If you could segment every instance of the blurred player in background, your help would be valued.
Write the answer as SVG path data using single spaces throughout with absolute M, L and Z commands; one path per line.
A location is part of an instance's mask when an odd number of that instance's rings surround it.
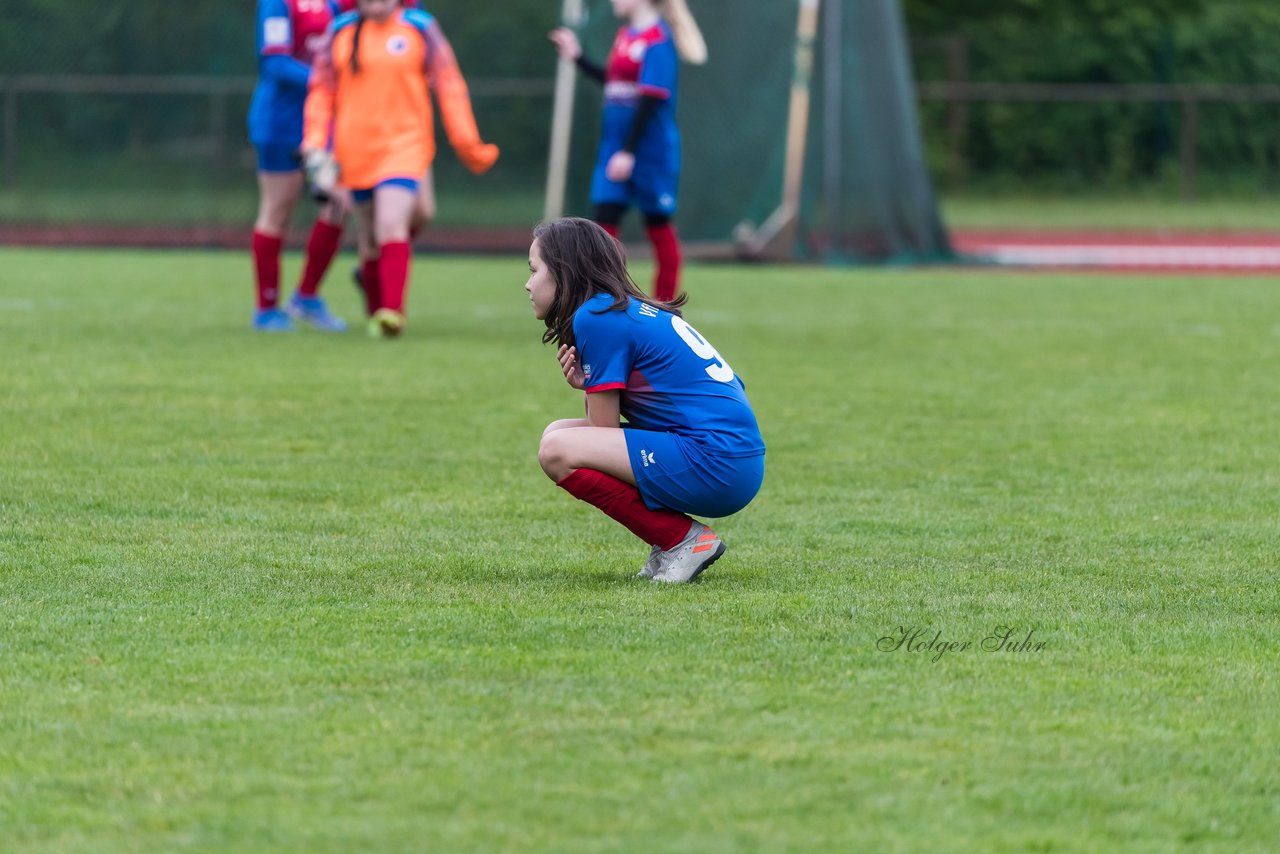
M 621 218 L 630 205 L 635 204 L 643 214 L 647 235 L 655 252 L 656 266 L 653 294 L 658 301 L 671 301 L 679 291 L 681 251 L 674 225 L 681 160 L 679 132 L 676 121 L 676 93 L 679 58 L 694 64 L 705 63 L 707 46 L 684 0 L 611 0 L 615 15 L 628 21 L 619 29 L 604 69 L 584 56 L 578 36 L 570 28 L 558 28 L 549 35 L 562 58 L 574 62 L 586 75 L 604 84 L 603 130 L 591 187 L 593 218 L 614 237 L 618 237 Z
M 405 300 L 410 262 L 410 235 L 426 173 L 436 153 L 429 88 L 434 88 L 450 144 L 463 164 L 477 175 L 488 170 L 498 158 L 498 147 L 482 142 L 473 115 L 469 93 L 449 43 L 435 18 L 423 10 L 402 8 L 398 0 L 359 0 L 355 11 L 336 18 L 326 43 L 318 50 L 305 111 L 304 156 L 315 175 L 324 174 L 325 159 L 332 157 L 338 168 L 338 180 L 352 191 L 362 233 L 362 275 L 370 317 L 369 330 L 374 337 L 398 336 L 405 324 Z
M 321 210 L 308 238 L 306 258 L 298 287 L 283 311 L 278 307 L 282 241 L 304 185 L 299 149 L 302 141 L 303 113 L 314 53 L 335 13 L 330 0 L 257 0 L 257 44 L 260 77 L 253 95 L 248 120 L 250 138 L 257 152 L 260 199 L 252 243 L 257 295 L 253 327 L 262 331 L 291 331 L 294 318 L 326 331 L 343 331 L 346 323 L 330 314 L 318 291 L 323 278 L 340 244 L 346 207 L 344 197 L 337 193 Z
M 667 304 L 646 298 L 628 275 L 622 244 L 589 219 L 567 218 L 544 223 L 534 230 L 526 285 L 534 315 L 545 323 L 544 343 L 559 343 L 558 358 L 567 384 L 586 393 L 587 418 L 555 421 L 543 431 L 538 459 L 546 475 L 573 496 L 597 507 L 652 547 L 639 576 L 671 583 L 690 582 L 722 555 L 726 546 L 712 530 L 686 514 L 721 517 L 738 512 L 755 497 L 763 481 L 765 447 L 741 380 L 710 343 L 681 317 L 682 296 Z
M 432 170 L 429 166 L 422 179 L 417 198 L 417 202 L 410 228 L 410 244 L 420 232 L 433 222 L 436 214 L 436 200 Z M 376 310 L 376 306 L 369 307 L 369 291 L 365 288 L 364 275 L 364 264 L 355 269 L 353 278 L 357 287 L 366 300 L 367 311 L 371 314 Z M 340 14 L 355 11 L 358 5 L 358 0 L 338 0 L 337 9 Z M 360 258 L 376 257 L 377 253 L 364 244 L 363 232 L 361 236 Z M 422 9 L 424 5 L 418 0 L 401 0 L 401 7 L 408 9 Z
M 356 11 L 358 6 L 358 0 L 337 0 L 336 6 L 339 14 Z M 422 9 L 423 7 L 421 0 L 401 0 L 400 4 L 403 8 L 410 9 Z

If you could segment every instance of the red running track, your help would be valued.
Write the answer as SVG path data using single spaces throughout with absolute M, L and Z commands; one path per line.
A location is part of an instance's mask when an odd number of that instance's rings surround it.
M 960 253 L 1001 265 L 1038 268 L 1165 272 L 1212 272 L 1280 274 L 1280 232 L 1124 231 L 958 230 L 951 233 L 953 247 Z
M 1198 273 L 1206 272 L 1280 275 L 1280 232 L 1197 231 L 1005 230 L 960 229 L 951 232 L 953 248 L 976 261 L 1017 268 Z M 94 226 L 18 226 L 0 225 L 0 245 L 53 246 L 223 247 L 248 249 L 248 226 L 235 228 Z M 529 243 L 526 229 L 493 231 L 429 229 L 416 246 L 429 251 L 523 252 Z M 294 233 L 291 245 L 300 246 L 306 235 Z

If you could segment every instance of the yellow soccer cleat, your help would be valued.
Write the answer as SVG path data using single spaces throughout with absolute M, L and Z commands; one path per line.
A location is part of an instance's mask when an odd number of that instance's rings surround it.
M 404 315 L 391 309 L 384 308 L 376 311 L 370 319 L 368 325 L 368 335 L 373 338 L 390 338 L 397 337 L 401 334 L 406 322 Z

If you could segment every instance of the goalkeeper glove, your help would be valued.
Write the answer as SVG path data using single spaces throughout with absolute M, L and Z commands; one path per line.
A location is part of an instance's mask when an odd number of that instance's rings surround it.
M 337 184 L 339 173 L 339 167 L 331 152 L 320 149 L 314 149 L 306 152 L 304 159 L 304 167 L 311 194 L 318 202 L 325 203 L 330 201 Z
M 460 161 L 471 171 L 476 174 L 482 174 L 490 169 L 498 159 L 499 150 L 496 145 L 478 142 L 473 144 L 460 147 L 455 149 Z

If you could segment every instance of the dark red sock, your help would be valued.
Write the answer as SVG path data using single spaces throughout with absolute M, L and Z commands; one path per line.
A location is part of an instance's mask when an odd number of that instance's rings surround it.
M 656 265 L 653 296 L 657 301 L 668 302 L 676 297 L 679 287 L 679 277 L 682 258 L 678 239 L 674 226 L 670 223 L 656 226 L 649 226 L 645 229 L 654 249 Z
M 620 228 L 619 224 L 613 223 L 600 223 L 601 227 L 611 236 L 620 240 Z
M 363 259 L 361 269 L 361 280 L 365 298 L 367 314 L 371 317 L 381 306 L 381 290 L 379 276 L 379 258 Z
M 268 235 L 255 229 L 252 240 L 252 247 L 257 295 L 257 305 L 259 309 L 273 308 L 277 305 L 280 275 L 280 257 L 283 240 L 280 236 Z
M 399 313 L 404 313 L 404 300 L 408 277 L 411 251 L 408 241 L 387 242 L 380 246 L 379 277 L 381 288 L 381 307 L 391 309 Z
M 593 505 L 621 524 L 649 545 L 656 545 L 665 550 L 673 548 L 687 535 L 693 523 L 689 516 L 671 511 L 653 511 L 645 505 L 638 488 L 601 471 L 583 468 L 575 470 L 556 484 L 575 497 Z
M 314 224 L 308 240 L 306 258 L 301 279 L 298 288 L 298 293 L 304 297 L 314 297 L 318 292 L 321 282 L 339 248 L 343 227 L 318 219 Z

